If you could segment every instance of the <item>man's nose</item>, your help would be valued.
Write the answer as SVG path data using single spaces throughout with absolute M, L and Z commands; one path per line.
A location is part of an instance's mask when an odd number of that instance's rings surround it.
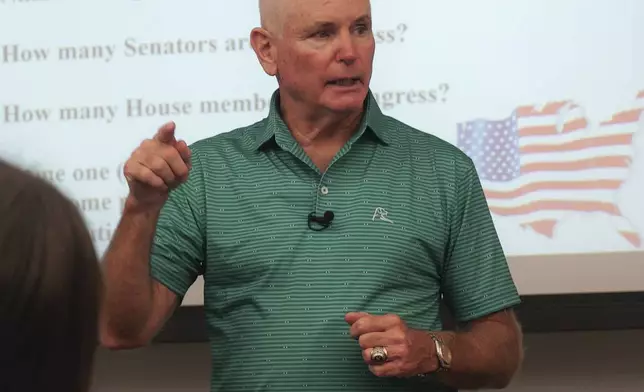
M 337 56 L 336 60 L 339 62 L 342 62 L 348 65 L 354 63 L 357 59 L 357 55 L 355 45 L 354 38 L 351 33 L 345 32 L 339 35 L 338 40 L 339 40 L 338 45 Z

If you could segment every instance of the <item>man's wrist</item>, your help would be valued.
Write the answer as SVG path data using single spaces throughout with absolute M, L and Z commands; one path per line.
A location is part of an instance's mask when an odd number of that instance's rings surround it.
M 417 367 L 416 372 L 419 376 L 428 375 L 434 373 L 438 370 L 439 366 L 439 362 L 436 353 L 434 341 L 433 341 L 431 332 L 423 331 L 417 331 L 417 344 L 421 345 L 425 354 L 422 359 L 418 364 L 418 369 Z
M 423 347 L 427 347 L 425 351 L 426 355 L 419 365 L 418 374 L 421 375 L 429 375 L 449 370 L 449 362 L 451 362 L 451 350 L 448 345 L 453 339 L 453 334 L 449 332 L 423 332 L 422 343 Z M 442 351 L 439 358 L 439 350 Z M 444 363 L 447 359 L 448 362 Z
M 122 215 L 134 215 L 132 216 L 141 215 L 151 217 L 157 217 L 160 213 L 164 205 L 165 201 L 157 203 L 142 203 L 138 201 L 132 196 L 128 194 L 123 205 Z

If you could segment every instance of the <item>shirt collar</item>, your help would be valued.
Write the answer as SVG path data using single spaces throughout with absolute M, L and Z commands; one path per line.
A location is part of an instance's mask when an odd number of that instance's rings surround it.
M 265 127 L 259 129 L 254 138 L 252 145 L 252 150 L 257 150 L 273 141 L 278 143 L 293 139 L 279 112 L 279 89 L 272 94 L 268 116 L 264 121 Z M 391 144 L 391 135 L 389 135 L 387 124 L 387 117 L 382 113 L 372 92 L 369 90 L 365 103 L 365 109 L 358 136 L 359 139 L 366 130 L 371 131 L 379 141 L 386 145 Z

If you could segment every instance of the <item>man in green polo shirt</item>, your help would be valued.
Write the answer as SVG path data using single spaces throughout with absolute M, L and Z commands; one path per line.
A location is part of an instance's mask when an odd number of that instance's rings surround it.
M 199 141 L 190 146 L 175 137 L 175 124 L 168 123 L 134 152 L 124 168 L 130 191 L 122 218 L 105 258 L 106 290 L 102 335 L 103 345 L 113 348 L 138 347 L 149 343 L 199 275 L 205 277 L 204 301 L 212 352 L 212 391 L 452 391 L 458 389 L 502 388 L 508 385 L 522 358 L 521 332 L 511 308 L 520 303 L 472 161 L 456 147 L 383 114 L 369 90 L 375 46 L 369 0 L 261 0 L 262 27 L 251 32 L 251 42 L 265 73 L 278 78 L 279 88 L 273 95 L 268 117 L 254 124 Z M 439 313 L 441 300 L 450 308 L 460 328 L 444 332 Z

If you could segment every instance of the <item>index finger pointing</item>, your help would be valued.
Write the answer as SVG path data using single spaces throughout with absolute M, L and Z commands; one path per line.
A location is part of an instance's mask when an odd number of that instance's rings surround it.
M 175 122 L 168 122 L 159 128 L 157 132 L 154 137 L 154 139 L 162 143 L 168 144 L 172 144 L 176 143 L 176 140 L 174 134 L 176 127 Z

